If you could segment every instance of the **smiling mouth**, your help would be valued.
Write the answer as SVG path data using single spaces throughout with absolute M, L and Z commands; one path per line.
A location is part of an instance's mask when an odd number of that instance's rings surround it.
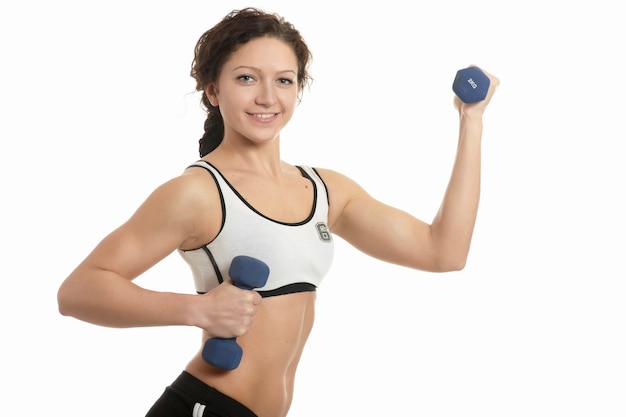
M 266 119 L 270 119 L 277 116 L 279 114 L 277 113 L 249 113 L 252 117 L 265 120 Z

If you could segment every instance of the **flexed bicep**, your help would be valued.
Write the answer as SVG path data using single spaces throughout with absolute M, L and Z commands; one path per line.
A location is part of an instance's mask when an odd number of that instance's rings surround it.
M 437 270 L 436 262 L 433 251 L 431 231 L 429 224 L 404 211 L 381 202 L 372 197 L 358 184 L 344 175 L 328 170 L 319 170 L 329 188 L 330 210 L 329 221 L 331 232 L 339 236 L 361 251 L 380 260 L 421 270 Z

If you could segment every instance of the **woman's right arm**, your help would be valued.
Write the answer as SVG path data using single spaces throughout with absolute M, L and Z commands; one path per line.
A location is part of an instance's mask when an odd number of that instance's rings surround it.
M 242 291 L 231 285 L 222 285 L 205 295 L 183 294 L 148 290 L 132 282 L 137 277 L 178 248 L 198 247 L 217 234 L 221 217 L 221 209 L 216 189 L 211 189 L 211 182 L 196 170 L 173 179 L 156 189 L 137 210 L 128 221 L 103 239 L 95 248 L 64 281 L 58 291 L 58 305 L 61 314 L 99 325 L 111 327 L 135 327 L 181 325 L 196 326 L 207 330 L 212 337 L 237 337 L 245 332 L 260 296 L 250 291 Z

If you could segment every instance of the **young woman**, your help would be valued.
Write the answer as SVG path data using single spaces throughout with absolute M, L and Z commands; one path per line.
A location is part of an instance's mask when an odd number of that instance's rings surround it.
M 280 133 L 290 119 L 309 76 L 307 69 L 311 54 L 298 31 L 281 17 L 251 8 L 233 12 L 199 38 L 191 71 L 207 111 L 204 136 L 200 141 L 200 158 L 180 175 L 158 187 L 126 222 L 102 240 L 80 265 L 67 277 L 57 293 L 60 313 L 103 326 L 118 327 L 182 325 L 202 328 L 203 338 L 236 338 L 245 353 L 235 370 L 223 370 L 202 359 L 202 346 L 177 379 L 165 391 L 146 415 L 152 417 L 201 416 L 286 417 L 292 398 L 296 368 L 313 324 L 316 290 L 330 266 L 333 254 L 333 235 L 337 235 L 374 258 L 424 271 L 454 271 L 465 267 L 479 203 L 482 115 L 500 81 L 490 74 L 491 84 L 486 100 L 469 105 L 455 99 L 460 118 L 457 155 L 442 206 L 430 224 L 372 198 L 354 181 L 333 170 L 292 165 L 281 160 L 279 149 Z M 198 295 L 153 291 L 136 285 L 133 280 L 175 250 L 191 265 Z M 237 255 L 247 255 L 266 262 L 270 271 L 267 284 L 256 291 L 237 288 L 227 274 L 231 262 Z

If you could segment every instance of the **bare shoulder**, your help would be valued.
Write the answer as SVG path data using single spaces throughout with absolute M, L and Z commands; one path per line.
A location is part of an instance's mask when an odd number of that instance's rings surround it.
M 193 167 L 185 170 L 182 174 L 167 181 L 156 188 L 139 208 L 133 217 L 138 222 L 152 224 L 151 228 L 158 224 L 160 229 L 177 229 L 180 234 L 183 247 L 196 247 L 209 241 L 217 234 L 222 215 L 220 198 L 218 189 L 213 177 L 201 168 Z
M 326 185 L 328 191 L 330 208 L 329 213 L 329 223 L 332 227 L 340 219 L 346 208 L 352 201 L 361 200 L 369 197 L 365 190 L 355 181 L 349 177 L 341 173 L 331 169 L 321 168 L 315 168 Z
M 315 168 L 320 175 L 329 190 L 329 193 L 335 194 L 334 196 L 337 200 L 344 198 L 350 199 L 352 197 L 361 194 L 366 194 L 365 190 L 355 181 L 346 175 L 334 170 L 325 168 Z
M 180 175 L 169 180 L 158 187 L 153 191 L 148 200 L 155 200 L 162 209 L 179 210 L 183 212 L 187 210 L 194 211 L 199 208 L 207 206 L 211 206 L 215 199 L 219 197 L 216 184 L 212 177 L 201 168 L 195 167 L 187 169 Z
M 133 279 L 150 268 L 177 248 L 198 247 L 212 239 L 211 234 L 216 234 L 220 224 L 222 215 L 217 188 L 210 175 L 203 176 L 189 170 L 178 176 L 171 179 L 156 187 L 131 216 L 128 220 L 105 237 L 78 268 L 113 271 L 126 278 Z
M 342 189 L 346 187 L 359 187 L 357 183 L 353 180 L 347 176 L 337 171 L 331 169 L 325 168 L 316 167 L 315 169 L 320 175 L 328 187 L 336 187 Z

